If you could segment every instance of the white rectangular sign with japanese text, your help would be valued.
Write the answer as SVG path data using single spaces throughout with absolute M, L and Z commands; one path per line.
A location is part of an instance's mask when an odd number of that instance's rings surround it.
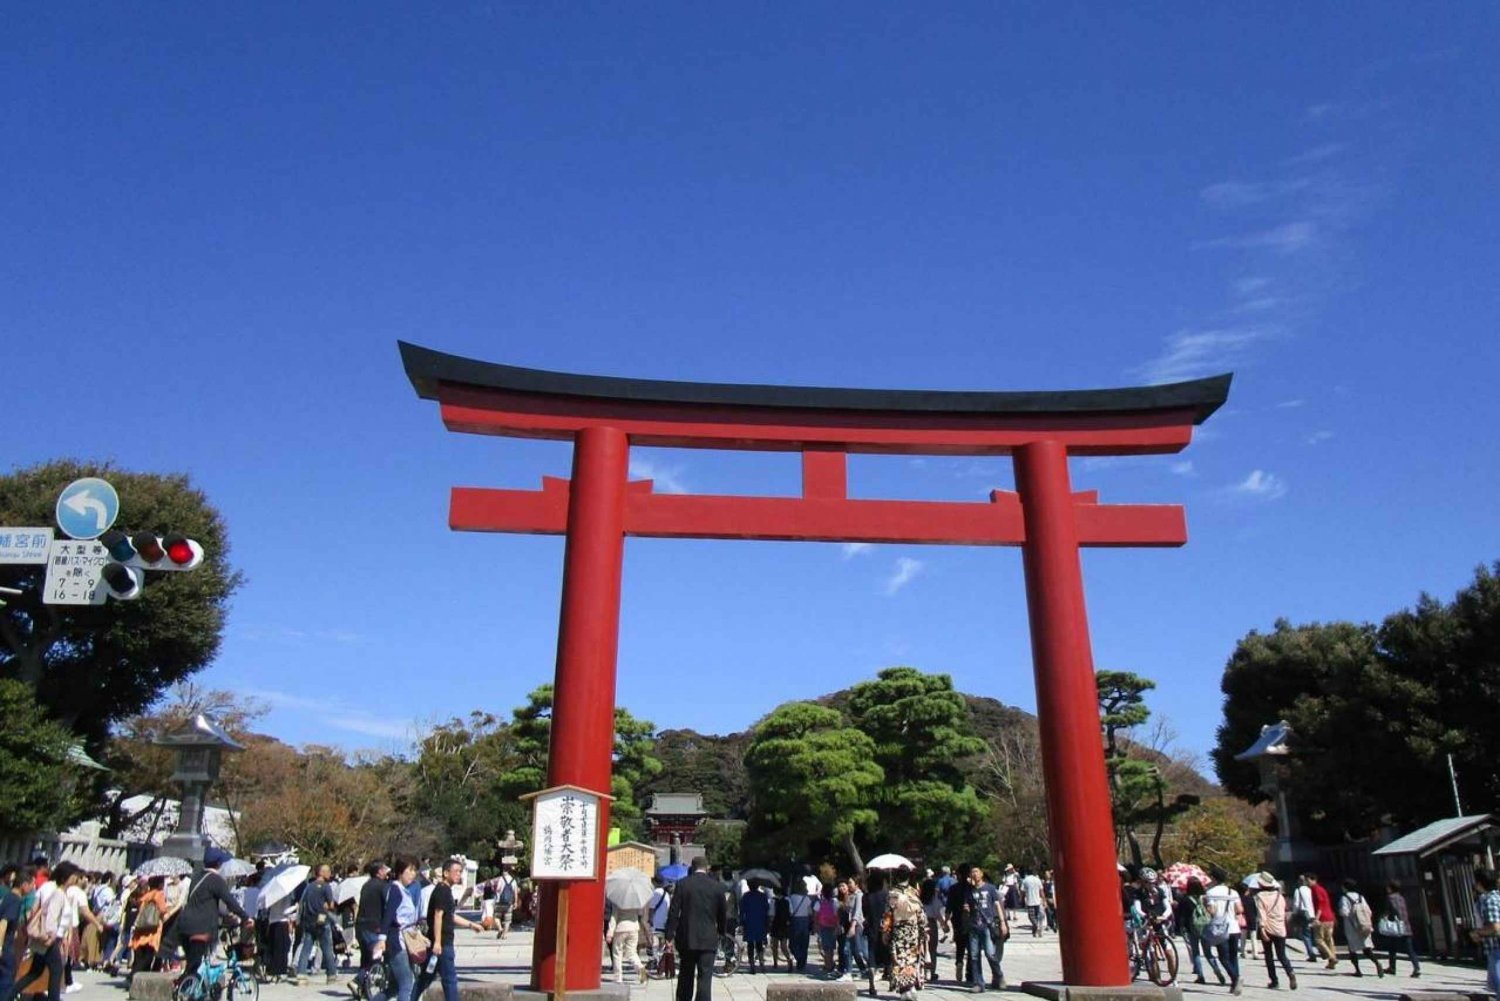
M 586 880 L 595 878 L 599 845 L 599 796 L 576 789 L 561 788 L 543 792 L 533 800 L 533 856 L 531 868 L 531 878 L 547 880 Z
M 48 550 L 53 538 L 53 530 L 49 527 L 0 527 L 0 565 L 9 564 L 43 564 L 47 562 Z

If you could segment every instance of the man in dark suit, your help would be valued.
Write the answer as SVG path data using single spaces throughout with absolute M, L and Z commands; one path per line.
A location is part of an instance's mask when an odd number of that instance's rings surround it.
M 678 884 L 668 913 L 667 934 L 674 942 L 679 958 L 679 972 L 675 1001 L 694 1001 L 694 978 L 696 978 L 696 1001 L 710 1001 L 713 977 L 713 966 L 721 935 L 726 927 L 727 911 L 722 884 L 707 873 L 707 860 L 701 856 L 692 859 L 690 875 Z

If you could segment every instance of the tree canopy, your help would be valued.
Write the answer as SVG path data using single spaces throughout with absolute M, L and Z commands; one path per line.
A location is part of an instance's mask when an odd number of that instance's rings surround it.
M 68 758 L 77 741 L 70 730 L 41 714 L 28 684 L 12 679 L 0 679 L 0 749 L 0 819 L 0 833 L 28 833 L 39 830 L 57 830 L 80 818 L 88 801 L 82 794 L 80 768 Z
M 41 600 L 46 567 L 39 565 L 0 566 L 0 582 L 23 591 L 0 609 L 0 675 L 30 685 L 44 711 L 85 737 L 92 749 L 101 746 L 111 724 L 146 710 L 172 685 L 203 669 L 218 652 L 228 602 L 242 579 L 228 564 L 228 538 L 220 515 L 185 476 L 129 472 L 105 464 L 56 461 L 0 476 L 0 525 L 51 525 L 58 495 L 71 480 L 86 476 L 105 476 L 121 496 L 117 526 L 130 531 L 181 532 L 201 542 L 206 553 L 203 565 L 189 573 L 151 574 L 141 598 L 95 606 L 46 605 Z
M 1446 756 L 1452 753 L 1467 813 L 1483 813 L 1500 809 L 1500 779 L 1493 763 L 1500 754 L 1500 736 L 1491 723 L 1500 708 L 1500 566 L 1477 569 L 1474 580 L 1446 604 L 1424 595 L 1413 608 L 1392 613 L 1379 625 L 1344 622 L 1297 625 L 1279 619 L 1270 633 L 1250 632 L 1238 642 L 1223 674 L 1224 714 L 1212 760 L 1226 790 L 1254 802 L 1265 799 L 1254 764 L 1233 759 L 1257 739 L 1261 726 L 1284 719 L 1293 727 L 1293 753 L 1287 762 L 1286 787 L 1308 835 L 1324 842 L 1363 838 L 1385 823 L 1410 828 L 1454 813 Z

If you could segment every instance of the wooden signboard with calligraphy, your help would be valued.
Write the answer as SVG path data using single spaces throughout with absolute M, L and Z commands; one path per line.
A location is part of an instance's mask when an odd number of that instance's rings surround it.
M 566 1001 L 567 935 L 570 882 L 603 878 L 598 870 L 601 841 L 600 804 L 613 801 L 613 796 L 565 784 L 521 796 L 522 801 L 531 800 L 533 819 L 531 879 L 558 882 L 556 926 L 554 1001 Z

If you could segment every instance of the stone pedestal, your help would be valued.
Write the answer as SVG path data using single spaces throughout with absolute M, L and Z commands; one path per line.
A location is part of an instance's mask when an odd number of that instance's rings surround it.
M 1159 987 L 1149 983 L 1133 983 L 1121 986 L 1072 986 L 1060 983 L 1030 981 L 1022 984 L 1022 990 L 1026 993 L 1052 1001 L 1182 1001 L 1183 993 L 1180 987 Z

